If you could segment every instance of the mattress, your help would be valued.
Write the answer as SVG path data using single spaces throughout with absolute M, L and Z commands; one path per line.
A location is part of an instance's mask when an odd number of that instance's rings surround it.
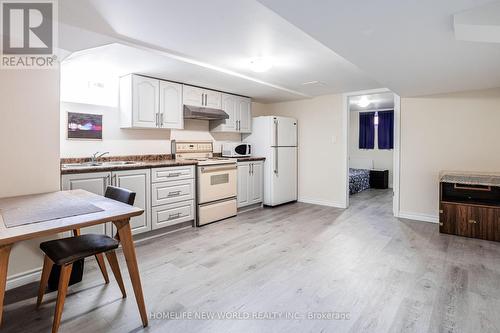
M 351 195 L 365 190 L 369 188 L 370 188 L 369 179 L 370 170 L 366 169 L 360 169 L 350 168 L 349 171 L 349 192 Z

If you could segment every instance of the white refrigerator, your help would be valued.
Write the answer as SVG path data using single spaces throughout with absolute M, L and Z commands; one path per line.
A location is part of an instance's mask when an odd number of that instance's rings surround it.
M 297 120 L 289 117 L 271 116 L 262 116 L 253 118 L 252 123 L 252 133 L 243 137 L 243 141 L 252 145 L 252 155 L 265 157 L 264 168 L 264 205 L 273 206 L 297 200 Z

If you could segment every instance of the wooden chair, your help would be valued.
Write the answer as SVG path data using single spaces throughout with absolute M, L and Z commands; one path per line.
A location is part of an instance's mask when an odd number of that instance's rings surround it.
M 92 234 L 80 235 L 79 230 L 74 230 L 74 237 L 62 238 L 41 243 L 40 248 L 45 253 L 44 262 L 37 300 L 37 307 L 41 305 L 52 267 L 55 264 L 61 266 L 58 288 L 58 292 L 52 330 L 52 333 L 56 333 L 60 325 L 62 313 L 72 269 L 73 263 L 79 260 L 92 256 L 96 256 L 97 261 L 106 282 L 109 282 L 103 257 L 103 254 L 105 254 L 121 291 L 123 298 L 127 297 L 115 250 L 119 245 L 119 240 L 100 234 Z M 105 196 L 112 199 L 133 205 L 135 198 L 135 193 L 121 188 L 108 186 Z

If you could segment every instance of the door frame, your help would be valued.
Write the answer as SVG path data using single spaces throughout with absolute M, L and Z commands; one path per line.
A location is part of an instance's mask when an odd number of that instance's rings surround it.
M 395 217 L 399 217 L 400 209 L 400 154 L 401 128 L 401 107 L 400 96 L 387 88 L 382 88 L 376 89 L 348 92 L 343 94 L 343 139 L 344 144 L 343 151 L 344 173 L 344 186 L 345 190 L 344 195 L 344 208 L 349 208 L 349 166 L 350 144 L 349 136 L 350 128 L 349 98 L 354 96 L 376 94 L 389 92 L 394 94 L 394 138 L 393 161 L 393 214 Z

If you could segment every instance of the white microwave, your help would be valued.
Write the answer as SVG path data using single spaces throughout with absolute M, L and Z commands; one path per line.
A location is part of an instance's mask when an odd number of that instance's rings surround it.
M 236 143 L 232 142 L 234 143 L 223 143 L 222 148 L 222 156 L 225 157 L 247 157 L 251 156 L 251 145 L 247 143 Z

